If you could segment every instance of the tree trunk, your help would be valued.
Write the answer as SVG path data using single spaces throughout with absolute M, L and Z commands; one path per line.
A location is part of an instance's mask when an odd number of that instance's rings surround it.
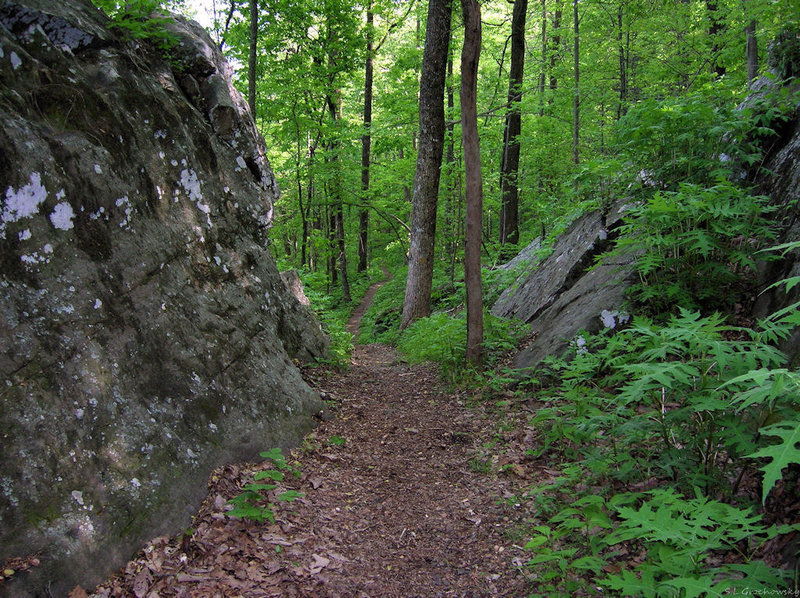
M 365 207 L 369 202 L 371 147 L 371 132 L 373 85 L 373 16 L 371 0 L 368 0 L 367 12 L 366 53 L 363 120 L 364 130 L 362 137 L 361 177 L 362 199 Z M 363 272 L 367 270 L 368 262 L 367 252 L 368 242 L 369 213 L 366 207 L 359 211 L 359 241 L 358 252 L 359 258 L 357 272 Z
M 748 84 L 758 77 L 759 67 L 758 46 L 756 34 L 756 20 L 751 20 L 749 24 L 745 27 L 746 41 L 747 76 Z
M 447 144 L 445 160 L 447 166 L 448 180 L 446 219 L 447 228 L 445 240 L 445 251 L 449 259 L 448 275 L 451 285 L 455 279 L 455 264 L 459 246 L 460 232 L 460 205 L 461 201 L 460 184 L 460 171 L 457 166 L 455 151 L 454 122 L 448 119 L 447 126 Z M 452 47 L 449 52 L 447 67 L 448 84 L 447 89 L 447 108 L 448 114 L 453 114 L 455 105 L 454 100 L 454 92 L 452 84 L 453 72 Z
M 257 0 L 250 0 L 249 4 L 250 16 L 250 34 L 249 45 L 248 68 L 248 102 L 253 119 L 256 120 L 256 78 L 257 56 L 258 18 L 258 5 Z
M 334 173 L 331 179 L 331 194 L 333 205 L 331 216 L 331 231 L 333 239 L 332 281 L 336 281 L 336 266 L 338 262 L 338 271 L 344 302 L 350 302 L 351 298 L 348 278 L 343 217 L 343 206 L 341 186 L 341 163 L 340 158 L 341 142 L 338 138 L 338 131 L 336 131 L 337 139 L 331 144 L 332 152 L 332 160 Z M 337 89 L 333 93 L 333 97 L 329 94 L 327 98 L 328 109 L 333 122 L 338 123 L 341 119 L 342 102 L 341 97 L 341 91 Z
M 626 47 L 623 41 L 624 37 L 623 24 L 623 5 L 618 6 L 617 21 L 617 37 L 619 65 L 619 101 L 617 111 L 617 121 L 626 113 L 627 91 L 628 84 L 627 73 Z
M 517 245 L 519 238 L 518 211 L 518 175 L 520 155 L 521 112 L 520 108 L 521 92 L 523 81 L 525 42 L 525 26 L 527 11 L 527 0 L 514 0 L 511 30 L 511 58 L 503 153 L 501 161 L 501 189 L 502 201 L 500 217 L 499 241 L 501 246 L 507 243 Z
M 710 22 L 708 33 L 712 43 L 712 63 L 711 68 L 713 73 L 718 77 L 724 76 L 726 72 L 726 67 L 720 64 L 718 61 L 722 46 L 720 42 L 720 37 L 725 29 L 725 25 L 720 14 L 719 8 L 716 0 L 706 0 L 706 7 Z
M 539 84 L 538 88 L 539 96 L 539 116 L 544 117 L 544 99 L 546 75 L 547 51 L 547 45 L 548 41 L 547 34 L 547 19 L 546 0 L 542 0 L 541 12 L 542 10 L 541 23 L 542 32 L 541 34 L 542 52 L 541 71 L 539 77 Z
M 477 76 L 481 42 L 481 31 L 480 10 L 477 0 L 462 0 L 462 7 L 465 26 L 465 34 L 461 60 L 461 69 L 462 77 L 460 98 L 461 104 L 466 190 L 465 251 L 465 279 L 467 311 L 467 335 L 466 358 L 468 363 L 479 365 L 482 359 L 483 328 L 480 256 L 481 246 L 482 185 L 479 141 L 477 123 Z
M 552 53 L 550 56 L 550 62 L 549 66 L 550 70 L 549 87 L 552 91 L 558 88 L 557 78 L 554 73 L 560 49 L 561 41 L 561 34 L 560 30 L 562 17 L 562 6 L 563 0 L 556 0 L 556 4 L 553 19 L 552 27 L 553 31 L 552 42 Z
M 574 40 L 574 86 L 573 109 L 573 164 L 579 165 L 579 116 L 580 108 L 579 65 L 579 23 L 578 0 L 573 0 L 573 18 Z
M 414 185 L 409 256 L 409 268 L 401 324 L 401 328 L 406 328 L 415 320 L 429 315 L 433 268 L 437 200 L 445 132 L 444 91 L 451 22 L 451 0 L 430 0 L 420 86 L 419 112 L 420 124 L 419 144 Z

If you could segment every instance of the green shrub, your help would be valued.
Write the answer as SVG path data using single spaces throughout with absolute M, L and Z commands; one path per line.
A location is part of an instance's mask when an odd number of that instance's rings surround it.
M 254 482 L 244 485 L 241 493 L 227 502 L 235 507 L 227 512 L 228 516 L 241 519 L 247 519 L 258 522 L 268 521 L 274 523 L 274 505 L 268 501 L 274 490 L 278 489 L 278 484 L 258 482 L 265 479 L 275 482 L 282 482 L 285 476 L 284 472 L 299 477 L 300 472 L 288 464 L 280 448 L 274 448 L 269 451 L 260 453 L 261 457 L 271 460 L 275 468 L 256 472 L 254 476 Z M 291 502 L 304 495 L 290 489 L 273 496 L 275 500 Z
M 165 51 L 173 47 L 177 42 L 175 35 L 165 29 L 164 25 L 173 20 L 166 14 L 165 5 L 176 4 L 181 2 L 166 2 L 162 0 L 92 0 L 93 4 L 105 12 L 110 19 L 112 28 L 134 39 L 140 39 L 152 41 L 156 46 Z
M 750 134 L 757 126 L 752 113 L 736 109 L 736 104 L 742 99 L 740 90 L 736 92 L 725 90 L 716 84 L 695 92 L 672 98 L 644 100 L 631 108 L 615 127 L 616 146 L 620 154 L 616 160 L 627 166 L 629 182 L 638 178 L 643 187 L 664 190 L 675 190 L 679 184 L 693 184 L 707 186 L 732 178 L 736 168 L 757 163 L 760 157 L 760 151 L 750 138 Z
M 402 335 L 398 343 L 398 349 L 412 362 L 432 361 L 441 365 L 443 376 L 454 379 L 467 370 L 465 359 L 466 351 L 466 312 L 460 312 L 455 315 L 440 312 L 414 322 Z M 516 342 L 524 332 L 524 328 L 515 322 L 499 318 L 484 312 L 484 335 L 483 348 L 487 363 L 491 365 L 496 357 L 516 347 Z
M 643 204 L 630 209 L 613 253 L 633 255 L 639 280 L 630 290 L 630 296 L 639 309 L 644 309 L 653 314 L 669 313 L 679 306 L 689 309 L 700 309 L 707 313 L 715 309 L 727 308 L 740 297 L 740 284 L 755 270 L 755 254 L 767 242 L 775 238 L 774 224 L 765 216 L 773 210 L 768 205 L 768 198 L 752 195 L 745 190 L 729 183 L 721 183 L 707 188 L 692 184 L 681 185 L 678 191 L 657 192 Z

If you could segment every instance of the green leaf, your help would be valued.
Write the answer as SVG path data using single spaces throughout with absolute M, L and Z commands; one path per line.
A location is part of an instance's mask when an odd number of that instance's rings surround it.
M 254 473 L 254 479 L 257 480 L 266 479 L 270 479 L 276 481 L 282 481 L 284 478 L 284 474 L 280 472 L 272 470 L 266 470 Z
M 549 542 L 549 537 L 541 535 L 537 535 L 530 539 L 523 547 L 528 550 L 532 550 L 544 545 Z
M 273 523 L 275 522 L 274 515 L 271 509 L 250 504 L 238 506 L 227 512 L 227 516 L 243 519 L 248 519 L 259 522 L 262 522 L 267 520 Z
M 601 584 L 607 586 L 611 589 L 619 591 L 623 596 L 642 596 L 646 598 L 654 598 L 656 595 L 656 583 L 651 568 L 645 567 L 640 572 L 641 578 L 638 577 L 635 572 L 628 570 L 623 570 L 616 574 L 610 575 L 601 581 Z
M 261 457 L 272 460 L 279 468 L 283 469 L 286 465 L 286 460 L 282 453 L 281 448 L 273 448 L 268 451 L 262 452 L 260 454 Z
M 754 458 L 769 458 L 771 462 L 759 469 L 765 472 L 762 489 L 762 504 L 765 504 L 766 498 L 776 483 L 782 476 L 782 469 L 793 463 L 800 463 L 800 450 L 797 445 L 800 441 L 800 420 L 782 422 L 759 429 L 761 435 L 778 437 L 782 439 L 780 443 L 762 448 L 747 457 Z
M 292 490 L 281 493 L 281 494 L 277 496 L 277 500 L 291 502 L 295 500 L 304 496 L 305 494 Z
M 664 581 L 661 585 L 666 585 L 675 588 L 683 598 L 695 598 L 703 596 L 721 598 L 726 595 L 726 592 L 714 584 L 713 576 L 703 576 L 701 577 L 678 577 Z

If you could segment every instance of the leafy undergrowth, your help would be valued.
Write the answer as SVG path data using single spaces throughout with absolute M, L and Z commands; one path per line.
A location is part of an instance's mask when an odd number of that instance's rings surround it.
M 783 368 L 785 357 L 768 343 L 798 322 L 797 306 L 764 323 L 761 331 L 726 326 L 721 315 L 704 316 L 684 310 L 662 325 L 639 317 L 623 332 L 590 336 L 565 359 L 553 359 L 521 380 L 514 391 L 505 391 L 501 403 L 510 414 L 516 408 L 531 414 L 516 438 L 487 448 L 501 468 L 539 471 L 540 478 L 514 500 L 529 511 L 524 544 L 530 556 L 525 563 L 534 595 L 714 596 L 744 594 L 797 593 L 797 544 L 800 516 L 798 497 L 800 473 L 800 374 Z

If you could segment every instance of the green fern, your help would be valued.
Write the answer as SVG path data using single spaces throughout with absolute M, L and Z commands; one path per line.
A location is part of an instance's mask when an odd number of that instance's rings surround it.
M 800 418 L 792 421 L 784 421 L 764 427 L 759 430 L 760 435 L 778 437 L 782 440 L 777 444 L 764 447 L 747 457 L 754 458 L 767 458 L 772 460 L 760 469 L 764 472 L 764 479 L 762 485 L 762 503 L 766 503 L 766 499 L 769 493 L 781 477 L 783 469 L 791 464 L 800 464 L 800 449 L 798 445 L 800 441 Z

